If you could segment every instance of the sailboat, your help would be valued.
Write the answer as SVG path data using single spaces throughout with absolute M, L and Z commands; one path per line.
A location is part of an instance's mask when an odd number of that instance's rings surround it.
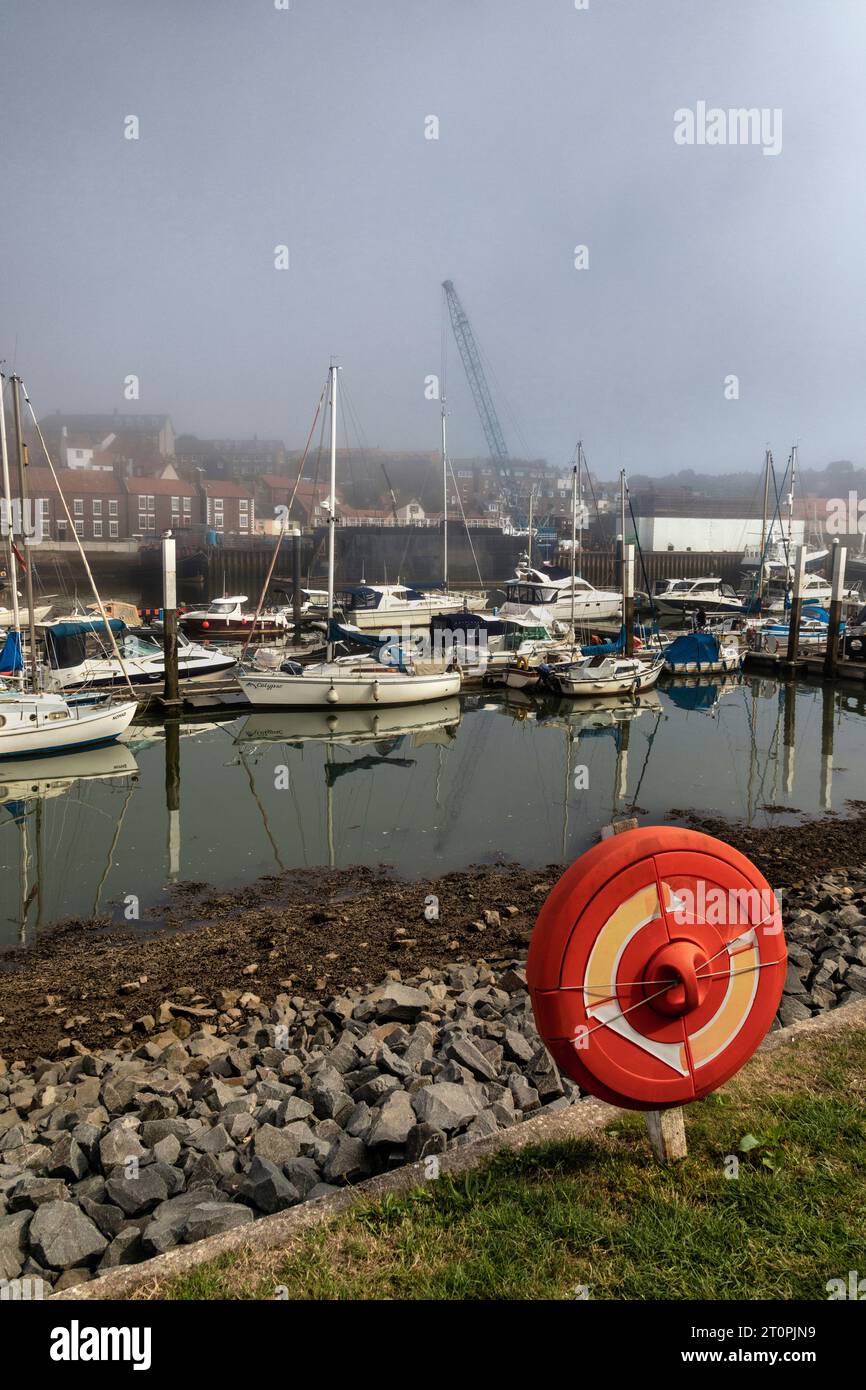
M 112 705 L 110 697 L 66 698 L 59 694 L 39 692 L 32 568 L 25 539 L 25 551 L 28 560 L 25 579 L 29 634 L 29 673 L 25 667 L 17 589 L 11 584 L 12 622 L 0 660 L 0 671 L 6 683 L 0 694 L 0 759 L 41 756 L 97 746 L 117 739 L 130 724 L 137 710 L 137 700 Z M 20 378 L 11 376 L 19 479 L 19 504 L 23 515 L 26 492 L 26 483 L 19 397 Z M 0 381 L 0 446 L 3 492 L 9 519 L 13 514 L 2 385 Z M 93 578 L 63 495 L 59 492 L 71 534 L 75 537 L 92 584 Z M 25 394 L 49 467 L 54 471 L 36 416 Z M 12 535 L 10 522 L 7 538 L 11 574 Z M 103 609 L 102 616 L 116 649 L 113 635 Z M 102 605 L 94 584 L 94 594 L 102 610 Z
M 391 647 L 394 660 L 389 664 L 372 657 L 350 657 L 334 660 L 333 635 L 335 576 L 337 369 L 333 363 L 330 368 L 330 480 L 328 514 L 328 640 L 326 660 L 305 666 L 288 659 L 278 672 L 263 672 L 241 667 L 238 678 L 244 694 L 253 707 L 315 708 L 324 706 L 373 707 L 379 705 L 406 705 L 458 695 L 460 688 L 460 676 L 458 671 L 424 671 L 418 662 Z

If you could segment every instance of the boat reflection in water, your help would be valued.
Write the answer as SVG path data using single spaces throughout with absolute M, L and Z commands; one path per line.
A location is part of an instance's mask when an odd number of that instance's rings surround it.
M 399 755 L 404 751 L 431 745 L 446 748 L 455 740 L 461 717 L 461 705 L 457 696 L 426 705 L 393 706 L 320 710 L 292 710 L 260 712 L 248 716 L 234 738 L 245 767 L 244 750 L 277 743 L 298 749 L 309 743 L 325 746 L 326 821 L 329 868 L 336 866 L 333 812 L 333 790 L 339 778 L 358 771 L 369 771 L 381 766 L 412 768 L 415 760 Z M 335 762 L 333 755 L 336 747 L 369 746 L 374 750 L 345 762 Z M 252 776 L 247 767 L 251 791 L 257 802 L 265 829 L 278 862 L 282 865 L 265 809 L 255 791 Z
M 12 821 L 17 827 L 19 838 L 17 924 L 20 944 L 26 942 L 29 926 L 37 932 L 45 925 L 45 874 L 57 870 L 57 846 L 53 836 L 45 834 L 43 809 L 46 802 L 75 793 L 82 784 L 124 778 L 129 779 L 126 794 L 103 871 L 98 881 L 92 908 L 94 916 L 99 910 L 103 887 L 112 863 L 128 801 L 137 780 L 138 766 L 132 751 L 124 744 L 116 742 L 96 748 L 38 758 L 18 759 L 0 767 L 0 817 Z
M 308 742 L 351 744 L 401 741 L 407 737 L 415 747 L 431 743 L 451 743 L 461 718 L 460 702 L 457 696 L 428 705 L 391 706 L 330 710 L 292 710 L 260 712 L 247 716 L 234 739 L 241 745 L 276 742 L 298 745 Z

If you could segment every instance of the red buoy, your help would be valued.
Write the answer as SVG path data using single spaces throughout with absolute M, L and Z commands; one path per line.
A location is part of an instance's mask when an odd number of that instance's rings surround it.
M 529 947 L 527 976 L 537 1028 L 558 1066 L 587 1092 L 624 1108 L 643 1110 L 681 1105 L 714 1091 L 746 1062 L 768 1031 L 780 1004 L 788 960 L 778 903 L 768 882 L 745 856 L 713 836 L 674 827 L 647 827 L 624 832 L 596 845 L 571 865 L 551 891 L 538 917 Z

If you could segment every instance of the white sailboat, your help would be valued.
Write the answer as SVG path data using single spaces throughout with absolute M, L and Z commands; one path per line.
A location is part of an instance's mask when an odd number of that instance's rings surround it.
M 0 694 L 0 759 L 41 756 L 97 746 L 117 739 L 130 724 L 137 710 L 135 699 L 119 704 L 111 704 L 110 697 L 82 700 L 38 691 L 32 571 L 28 556 L 26 576 L 29 636 L 29 691 L 24 659 L 16 588 L 12 583 L 13 624 L 7 636 L 1 667 L 8 672 L 7 683 Z M 20 379 L 14 375 L 11 379 L 19 473 L 20 506 L 23 514 L 26 489 L 19 401 Z M 0 380 L 0 445 L 3 491 L 9 518 L 13 515 L 2 386 Z M 38 422 L 25 392 L 25 396 L 49 466 L 54 471 Z M 71 533 L 78 539 L 63 493 L 59 491 Z M 114 638 L 94 584 L 94 592 L 112 643 Z M 89 578 L 93 581 L 83 548 L 77 541 Z M 11 527 L 7 539 L 11 553 Z
M 334 617 L 335 569 L 337 368 L 332 364 L 330 370 L 330 481 L 328 515 L 328 647 L 326 660 L 303 667 L 296 662 L 286 661 L 279 672 L 257 672 L 249 668 L 241 668 L 238 679 L 245 696 L 253 707 L 314 708 L 332 706 L 366 707 L 414 704 L 458 695 L 460 688 L 460 676 L 458 671 L 437 672 L 422 670 L 420 664 L 409 660 L 390 666 L 371 658 L 351 658 L 334 661 L 331 625 Z

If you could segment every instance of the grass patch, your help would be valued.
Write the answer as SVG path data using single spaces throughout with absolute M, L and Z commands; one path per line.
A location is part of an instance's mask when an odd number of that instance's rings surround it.
M 340 1300 L 375 1299 L 570 1299 L 584 1285 L 593 1299 L 824 1299 L 826 1281 L 861 1266 L 866 1216 L 866 1030 L 850 1030 L 832 1037 L 798 1040 L 750 1063 L 725 1089 L 686 1109 L 689 1157 L 671 1170 L 653 1162 L 640 1116 L 629 1115 L 593 1137 L 497 1155 L 482 1168 L 453 1178 L 447 1174 L 410 1193 L 362 1204 L 325 1226 L 299 1233 L 287 1249 L 233 1252 L 184 1276 L 151 1287 L 141 1296 L 171 1299 L 273 1299 L 282 1285 L 291 1299 Z M 730 1154 L 739 1158 L 739 1177 L 726 1177 Z

